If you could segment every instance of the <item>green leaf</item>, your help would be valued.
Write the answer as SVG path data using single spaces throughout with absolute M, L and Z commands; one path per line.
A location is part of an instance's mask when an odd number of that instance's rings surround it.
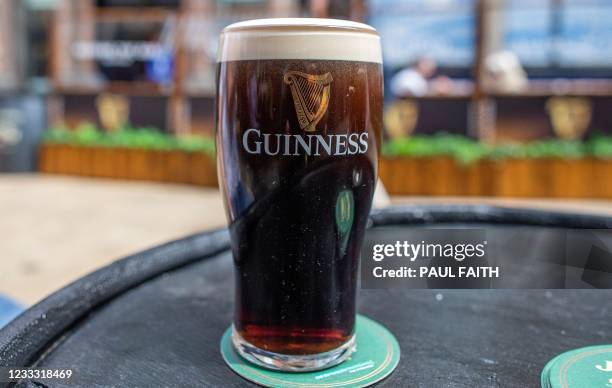
M 602 135 L 594 136 L 585 142 L 556 139 L 541 140 L 525 143 L 502 143 L 494 145 L 487 145 L 464 136 L 444 134 L 439 134 L 432 136 L 416 136 L 388 141 L 383 147 L 383 155 L 394 157 L 402 156 L 411 157 L 436 157 L 445 156 L 454 158 L 458 163 L 467 165 L 482 159 L 500 160 L 511 158 L 551 158 L 574 159 L 592 156 L 599 158 L 612 158 L 612 137 Z
M 99 129 L 92 123 L 83 123 L 73 130 L 63 127 L 56 127 L 48 129 L 44 134 L 43 141 L 48 143 L 74 145 L 93 147 L 107 147 L 134 148 L 154 150 L 180 150 L 190 152 L 202 152 L 214 157 L 215 151 L 215 144 L 212 138 L 200 136 L 187 136 L 177 137 L 171 134 L 165 133 L 153 127 L 133 127 L 129 124 L 120 130 L 112 132 L 106 132 Z

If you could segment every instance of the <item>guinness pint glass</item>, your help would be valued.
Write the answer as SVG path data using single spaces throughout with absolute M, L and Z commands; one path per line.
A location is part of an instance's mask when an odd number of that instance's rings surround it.
M 356 284 L 359 255 L 377 177 L 377 160 L 382 124 L 383 85 L 380 40 L 374 29 L 361 23 L 323 19 L 268 19 L 243 22 L 228 26 L 221 34 L 218 58 L 216 124 L 219 179 L 228 215 L 235 270 L 235 308 L 233 344 L 243 357 L 264 367 L 288 371 L 304 371 L 320 369 L 340 363 L 350 355 L 355 345 Z

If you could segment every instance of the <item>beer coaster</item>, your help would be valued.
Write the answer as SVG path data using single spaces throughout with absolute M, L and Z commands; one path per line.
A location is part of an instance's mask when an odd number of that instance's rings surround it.
M 612 388 L 612 345 L 598 345 L 572 350 L 561 354 L 555 357 L 547 363 L 542 372 L 541 379 L 541 384 L 543 388 L 568 388 L 595 387 Z
M 231 327 L 227 329 L 221 340 L 221 353 L 225 362 L 236 373 L 246 379 L 262 386 L 273 387 L 301 388 L 310 387 L 365 387 L 373 384 L 390 375 L 397 366 L 400 358 L 400 350 L 399 345 L 393 334 L 380 324 L 366 317 L 358 315 L 356 322 L 356 350 L 349 359 L 342 363 L 333 367 L 319 371 L 298 373 L 274 371 L 258 367 L 239 356 L 232 346 L 231 339 Z

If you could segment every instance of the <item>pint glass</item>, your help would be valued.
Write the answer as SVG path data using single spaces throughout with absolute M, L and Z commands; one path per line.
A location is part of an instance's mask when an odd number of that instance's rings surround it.
M 374 28 L 359 23 L 325 19 L 263 19 L 232 24 L 222 31 L 218 53 L 216 131 L 219 179 L 228 217 L 235 271 L 235 313 L 232 339 L 235 349 L 247 360 L 268 368 L 287 371 L 304 371 L 322 369 L 342 362 L 354 350 L 357 277 L 360 251 L 377 177 L 377 160 L 382 124 L 383 85 L 380 40 Z

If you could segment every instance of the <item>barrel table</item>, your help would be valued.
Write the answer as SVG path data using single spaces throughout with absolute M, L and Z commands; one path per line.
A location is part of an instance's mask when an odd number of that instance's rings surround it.
M 0 332 L 0 366 L 20 366 L 72 369 L 75 375 L 65 383 L 54 381 L 51 386 L 116 387 L 180 387 L 203 386 L 240 387 L 253 385 L 233 373 L 224 363 L 219 352 L 219 339 L 232 320 L 233 288 L 232 262 L 227 230 L 215 230 L 178 240 L 120 260 L 83 278 L 60 290 L 26 311 Z M 403 353 L 397 371 L 377 385 L 386 387 L 538 387 L 540 371 L 550 358 L 569 349 L 596 344 L 612 343 L 612 292 L 606 290 L 361 290 L 359 294 L 359 312 L 386 325 L 397 337 Z M 391 226 L 409 229 L 435 225 L 483 225 L 494 228 L 612 228 L 612 218 L 479 206 L 406 206 L 376 210 L 370 215 L 370 233 Z M 45 382 L 23 380 L 13 385 L 20 387 L 42 387 Z

